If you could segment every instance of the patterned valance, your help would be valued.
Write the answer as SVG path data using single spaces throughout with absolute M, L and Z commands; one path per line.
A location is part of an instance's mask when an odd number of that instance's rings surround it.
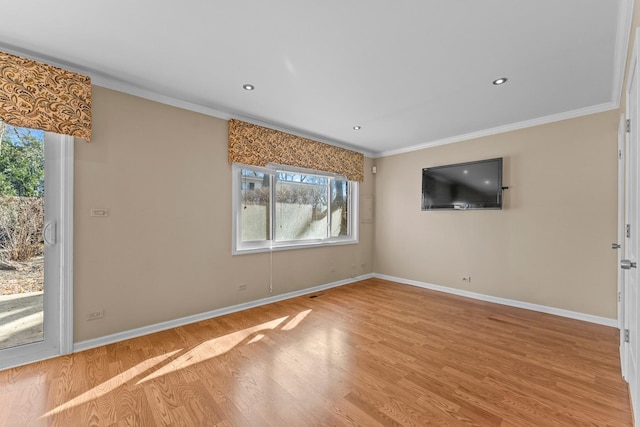
M 0 119 L 10 125 L 31 128 L 79 137 L 89 141 L 91 137 L 91 82 L 89 77 L 39 62 L 0 52 Z
M 343 175 L 349 180 L 362 182 L 364 178 L 364 155 L 356 152 L 252 124 L 233 119 L 229 121 L 228 156 L 229 163 L 239 163 L 256 166 L 266 166 L 271 163 L 324 171 Z

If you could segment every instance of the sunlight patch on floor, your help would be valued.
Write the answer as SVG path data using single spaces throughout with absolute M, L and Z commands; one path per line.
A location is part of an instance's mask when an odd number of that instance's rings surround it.
M 203 342 L 158 370 L 138 382 L 138 384 L 169 374 L 173 372 L 219 356 L 231 350 L 254 334 L 262 331 L 274 329 L 288 319 L 289 315 L 271 321 L 235 332 Z
M 142 362 L 111 378 L 95 387 L 60 405 L 41 416 L 40 419 L 45 418 L 80 405 L 87 403 L 115 390 L 115 389 L 131 380 L 181 351 L 182 350 L 176 350 L 165 354 L 150 358 Z
M 244 342 L 248 345 L 258 342 L 265 337 L 265 332 L 278 329 L 285 331 L 289 331 L 295 328 L 307 317 L 311 310 L 305 310 L 292 317 L 286 316 L 206 341 L 185 352 L 183 348 L 165 354 L 150 358 L 130 368 L 51 410 L 40 417 L 42 419 L 63 412 L 79 405 L 85 404 L 112 392 L 119 387 L 133 380 L 137 377 L 154 370 L 159 365 L 164 365 L 135 383 L 138 385 L 224 354 Z
M 305 317 L 313 310 L 309 309 L 299 313 L 295 316 L 286 324 L 282 327 L 282 330 L 288 331 L 294 329 Z
M 190 350 L 138 382 L 140 384 L 153 379 L 193 365 L 219 356 L 231 350 L 242 343 L 247 339 L 247 345 L 258 342 L 266 336 L 262 331 L 274 330 L 290 317 L 286 316 L 229 334 L 206 341 Z M 311 311 L 310 309 L 299 313 L 289 320 L 280 330 L 289 331 L 296 327 Z

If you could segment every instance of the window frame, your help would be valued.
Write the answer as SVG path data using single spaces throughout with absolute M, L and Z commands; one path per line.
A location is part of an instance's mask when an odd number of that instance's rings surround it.
M 285 250 L 352 244 L 359 244 L 359 211 L 358 182 L 349 180 L 339 175 L 321 171 L 271 164 L 266 167 L 260 167 L 236 163 L 232 163 L 232 254 L 236 255 Z M 331 237 L 330 231 L 331 223 L 328 224 L 328 237 L 320 239 L 276 240 L 276 213 L 275 192 L 276 176 L 278 172 L 315 175 L 329 178 L 326 190 L 331 191 L 331 179 L 340 179 L 348 182 L 347 200 L 349 235 Z M 270 239 L 257 241 L 242 242 L 242 198 L 241 194 L 242 188 L 242 169 L 249 170 L 269 175 L 270 189 L 270 216 L 269 221 Z M 327 208 L 330 213 L 330 197 Z

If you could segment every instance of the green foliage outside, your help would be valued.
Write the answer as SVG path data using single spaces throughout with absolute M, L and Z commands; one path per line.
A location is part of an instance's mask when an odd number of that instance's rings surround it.
M 43 140 L 33 133 L 27 130 L 7 126 L 2 135 L 0 149 L 0 196 L 44 197 L 44 159 Z
M 12 261 L 25 262 L 38 255 L 42 254 L 43 249 L 42 234 L 44 223 L 44 137 L 43 132 L 9 126 L 0 122 L 0 262 L 4 262 L 6 268 L 6 260 Z

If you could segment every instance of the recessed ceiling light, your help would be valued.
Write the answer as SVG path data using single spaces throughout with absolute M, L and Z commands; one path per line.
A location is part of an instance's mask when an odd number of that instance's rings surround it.
M 503 84 L 507 82 L 509 80 L 505 77 L 504 77 L 497 79 L 492 82 L 494 86 L 495 85 L 498 86 Z
M 254 90 L 255 89 L 254 85 L 250 84 L 244 84 L 243 87 L 245 90 L 250 91 Z
M 360 130 L 361 128 L 361 126 L 355 125 L 357 126 L 353 126 L 353 130 Z

